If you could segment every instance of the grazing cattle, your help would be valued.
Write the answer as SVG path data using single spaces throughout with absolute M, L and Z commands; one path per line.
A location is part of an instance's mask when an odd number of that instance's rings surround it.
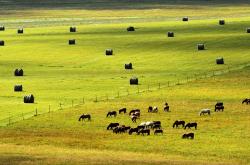
M 183 134 L 182 138 L 185 139 L 194 139 L 194 133 L 190 133 L 186 134 Z
M 106 116 L 107 117 L 112 117 L 112 116 L 116 117 L 117 116 L 117 112 L 115 111 L 109 111 Z
M 156 130 L 154 131 L 154 135 L 160 134 L 160 132 L 163 136 L 163 130 L 161 129 Z
M 138 126 L 137 127 L 138 131 L 146 128 L 146 125 L 140 125 Z
M 126 111 L 126 108 L 123 108 L 119 110 L 119 114 L 124 113 L 125 115 Z
M 133 135 L 131 134 L 136 133 L 138 132 L 138 128 L 130 128 L 129 133 L 129 135 Z
M 195 122 L 193 123 L 187 123 L 185 127 L 184 128 L 185 130 L 188 126 L 189 130 L 191 127 L 195 127 L 196 130 L 197 128 L 197 123 Z
M 91 115 L 89 114 L 82 114 L 79 119 L 80 122 L 81 120 L 84 121 L 86 119 L 88 119 L 89 122 L 91 119 Z
M 210 115 L 211 111 L 210 109 L 202 109 L 199 114 L 201 115 L 199 116 L 207 114 Z
M 168 103 L 165 103 L 164 110 L 166 112 L 170 112 L 169 106 Z
M 127 126 L 121 125 L 123 126 L 118 126 L 113 129 L 113 133 L 117 133 L 115 134 L 120 133 L 125 133 L 128 128 L 125 127 Z
M 129 126 L 125 126 L 124 128 L 125 132 L 126 132 L 132 128 Z
M 180 124 L 181 125 L 183 126 L 181 127 L 185 127 L 185 121 L 180 120 L 176 120 L 173 125 L 173 128 L 176 128 L 174 127 L 178 128 Z
M 155 129 L 161 129 L 161 125 L 159 124 L 154 124 L 152 128 Z
M 136 121 L 138 117 L 134 115 L 132 115 L 131 118 L 132 122 L 136 123 Z
M 158 111 L 158 109 L 155 105 L 154 107 L 150 106 L 148 108 L 148 112 L 155 113 L 159 112 Z
M 129 113 L 130 116 L 133 112 L 134 113 L 139 112 L 140 114 L 140 109 L 133 109 L 135 110 L 131 110 Z
M 247 98 L 243 100 L 242 103 L 242 104 L 246 103 L 247 105 L 250 104 L 250 99 L 248 98 Z
M 118 126 L 119 126 L 119 123 L 110 123 L 107 128 L 107 130 L 113 129 Z
M 224 111 L 224 107 L 223 102 L 217 102 L 215 106 L 215 112 L 218 111 Z
M 149 129 L 145 129 L 143 130 L 139 130 L 137 133 L 138 135 L 141 134 L 144 136 L 145 134 L 150 135 L 150 130 Z

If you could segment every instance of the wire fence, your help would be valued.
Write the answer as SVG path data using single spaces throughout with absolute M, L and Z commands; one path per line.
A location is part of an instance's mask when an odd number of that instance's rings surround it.
M 165 88 L 170 88 L 178 85 L 185 84 L 191 82 L 197 81 L 197 80 L 209 78 L 221 75 L 227 73 L 231 71 L 242 69 L 245 67 L 249 67 L 250 65 L 249 63 L 235 67 L 227 67 L 227 69 L 221 70 L 215 70 L 207 73 L 190 75 L 185 78 L 180 79 L 175 81 L 167 81 L 169 82 L 150 84 L 142 86 L 138 85 L 136 86 L 136 90 L 126 89 L 122 91 L 117 91 L 117 93 L 115 94 L 106 94 L 102 96 L 96 96 L 93 98 L 87 98 L 83 97 L 80 99 L 65 100 L 61 102 L 58 103 L 58 108 L 56 109 L 51 109 L 51 105 L 48 105 L 48 110 L 38 110 L 37 108 L 30 112 L 18 114 L 16 115 L 11 115 L 8 117 L 1 120 L 0 121 L 0 126 L 7 126 L 19 121 L 31 118 L 32 117 L 47 113 L 52 113 L 50 112 L 59 111 L 68 108 L 89 103 L 94 103 L 107 101 L 116 99 L 126 97 L 133 95 L 137 95 L 141 93 L 156 91 Z

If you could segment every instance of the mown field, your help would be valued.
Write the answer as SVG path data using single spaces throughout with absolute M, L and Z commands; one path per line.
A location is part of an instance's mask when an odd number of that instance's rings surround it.
M 17 120 L 33 116 L 37 108 L 39 115 L 0 129 L 0 163 L 7 164 L 159 164 L 249 164 L 249 111 L 249 107 L 241 105 L 242 99 L 248 97 L 250 92 L 248 85 L 250 80 L 249 67 L 250 62 L 249 49 L 250 34 L 246 33 L 246 28 L 250 27 L 249 14 L 250 7 L 248 1 L 195 1 L 168 1 L 155 1 L 135 2 L 133 8 L 128 1 L 121 1 L 114 3 L 103 1 L 93 1 L 89 3 L 85 1 L 63 2 L 46 1 L 42 3 L 26 1 L 0 1 L 0 7 L 3 11 L 0 20 L 0 25 L 6 25 L 6 31 L 0 31 L 0 40 L 5 40 L 5 46 L 0 46 L 0 125 L 4 126 L 18 116 Z M 133 108 L 140 108 L 143 113 L 140 121 L 159 120 L 163 122 L 164 135 L 147 137 L 123 135 L 115 135 L 105 130 L 108 123 L 116 121 L 128 125 L 135 126 L 127 115 L 119 116 L 115 119 L 105 119 L 106 112 L 113 109 L 117 110 L 122 107 Z M 195 133 L 195 140 L 181 140 L 181 136 L 185 131 L 181 129 L 172 129 L 171 125 L 175 119 L 198 122 L 198 129 Z M 199 117 L 198 113 L 201 108 L 212 108 L 217 101 L 224 101 L 226 108 L 224 113 L 214 113 L 209 117 Z M 158 105 L 161 109 L 165 101 L 169 102 L 172 113 L 147 114 L 146 110 L 149 105 Z M 94 117 L 91 122 L 83 124 L 77 121 L 80 113 L 89 113 Z M 35 97 L 35 104 L 28 105 L 23 103 L 23 96 L 32 93 Z M 129 86 L 129 78 L 136 75 L 139 79 L 139 86 Z M 24 77 L 14 77 L 13 73 L 15 68 L 24 68 Z M 24 92 L 13 92 L 14 84 L 23 84 Z M 106 48 L 111 48 L 115 51 L 113 56 L 108 57 L 104 55 Z M 216 57 L 224 57 L 225 65 L 216 65 L 215 61 Z M 124 63 L 133 62 L 134 69 L 129 71 L 124 69 Z M 197 51 L 197 43 L 205 43 L 206 51 Z M 131 25 L 136 27 L 136 31 L 127 33 L 126 28 Z M 77 26 L 77 33 L 69 33 L 69 26 Z M 215 71 L 224 71 L 229 73 L 211 77 Z M 169 30 L 175 33 L 175 38 L 168 38 L 166 34 Z M 218 25 L 218 19 L 226 19 L 226 25 L 222 26 Z M 76 39 L 76 45 L 68 46 L 68 39 Z M 181 22 L 182 16 L 190 16 L 190 22 Z M 24 34 L 17 34 L 18 27 L 24 27 Z M 96 99 L 103 99 L 107 101 L 93 103 Z M 173 84 L 181 83 L 172 87 L 166 87 L 168 83 Z M 137 94 L 138 90 L 147 92 Z M 202 80 L 195 79 L 202 76 Z M 185 83 L 188 79 L 193 81 Z M 164 88 L 159 90 L 159 85 Z

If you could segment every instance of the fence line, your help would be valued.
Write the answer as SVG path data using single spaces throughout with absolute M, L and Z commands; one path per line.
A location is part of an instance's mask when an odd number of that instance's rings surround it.
M 91 100 L 91 98 L 87 101 L 86 98 L 82 97 L 78 103 L 75 102 L 75 100 L 71 100 L 71 105 L 70 103 L 67 107 L 66 103 L 60 102 L 59 101 L 59 105 L 58 109 L 52 110 L 51 109 L 51 105 L 48 105 L 48 111 L 44 111 L 40 112 L 37 108 L 33 111 L 10 116 L 4 119 L 0 119 L 0 126 L 7 126 L 19 121 L 31 118 L 32 117 L 47 113 L 49 113 L 57 111 L 76 106 L 84 104 L 89 101 L 90 102 L 92 103 L 101 102 L 112 100 L 119 98 L 126 97 L 132 95 L 137 95 L 141 93 L 156 91 L 165 88 L 173 87 L 178 85 L 185 84 L 191 82 L 196 81 L 200 79 L 204 79 L 213 77 L 221 75 L 227 73 L 231 71 L 242 69 L 242 68 L 250 66 L 250 64 L 245 64 L 237 67 L 231 68 L 229 67 L 225 70 L 216 70 L 198 75 L 199 74 L 189 75 L 183 79 L 177 79 L 177 81 L 169 81 L 166 83 L 147 84 L 144 88 L 140 88 L 140 86 L 137 86 L 137 89 L 133 91 L 128 89 L 122 92 L 123 91 L 117 91 L 117 95 L 110 95 L 106 94 L 103 96 L 97 96 L 97 95 L 93 98 Z

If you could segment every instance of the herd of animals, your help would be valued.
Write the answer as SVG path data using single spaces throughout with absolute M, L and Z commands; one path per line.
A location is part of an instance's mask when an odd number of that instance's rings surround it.
M 155 136 L 156 135 L 161 134 L 163 135 L 163 131 L 161 123 L 161 121 L 146 121 L 148 122 L 143 122 L 138 125 L 137 127 L 133 128 L 129 126 L 121 125 L 118 123 L 111 123 L 107 126 L 107 130 L 111 130 L 112 132 L 116 134 L 127 133 L 131 135 L 134 133 L 138 135 L 150 135 L 151 131 L 153 131 Z M 173 124 L 173 128 L 179 128 L 179 125 L 180 126 L 186 130 L 187 128 L 189 129 L 193 128 L 197 129 L 198 125 L 198 123 L 194 122 L 190 122 L 186 123 L 185 121 L 181 120 L 176 120 Z M 140 109 L 136 109 L 132 110 L 128 113 L 133 123 L 136 123 L 138 118 L 140 118 L 141 114 L 141 113 Z M 223 102 L 217 102 L 215 105 L 214 110 L 215 112 L 219 111 L 223 112 L 225 107 L 224 108 Z M 85 121 L 86 118 L 90 122 L 91 120 L 91 115 L 89 114 L 82 114 L 79 119 L 79 121 Z M 183 140 L 184 139 L 194 139 L 194 134 L 195 133 L 191 132 L 190 133 L 186 133 L 182 135 Z M 150 106 L 148 108 L 148 113 L 158 113 L 158 109 L 155 105 L 154 107 Z M 199 114 L 200 116 L 205 114 L 210 115 L 212 110 L 208 109 L 202 109 Z M 117 115 L 117 111 L 109 111 L 106 116 L 107 117 L 116 117 Z M 167 102 L 164 105 L 164 112 L 170 112 L 170 108 Z M 118 111 L 119 114 L 126 114 L 127 112 L 127 108 L 123 108 Z M 250 104 L 250 99 L 248 98 L 247 98 L 242 101 L 242 104 Z

